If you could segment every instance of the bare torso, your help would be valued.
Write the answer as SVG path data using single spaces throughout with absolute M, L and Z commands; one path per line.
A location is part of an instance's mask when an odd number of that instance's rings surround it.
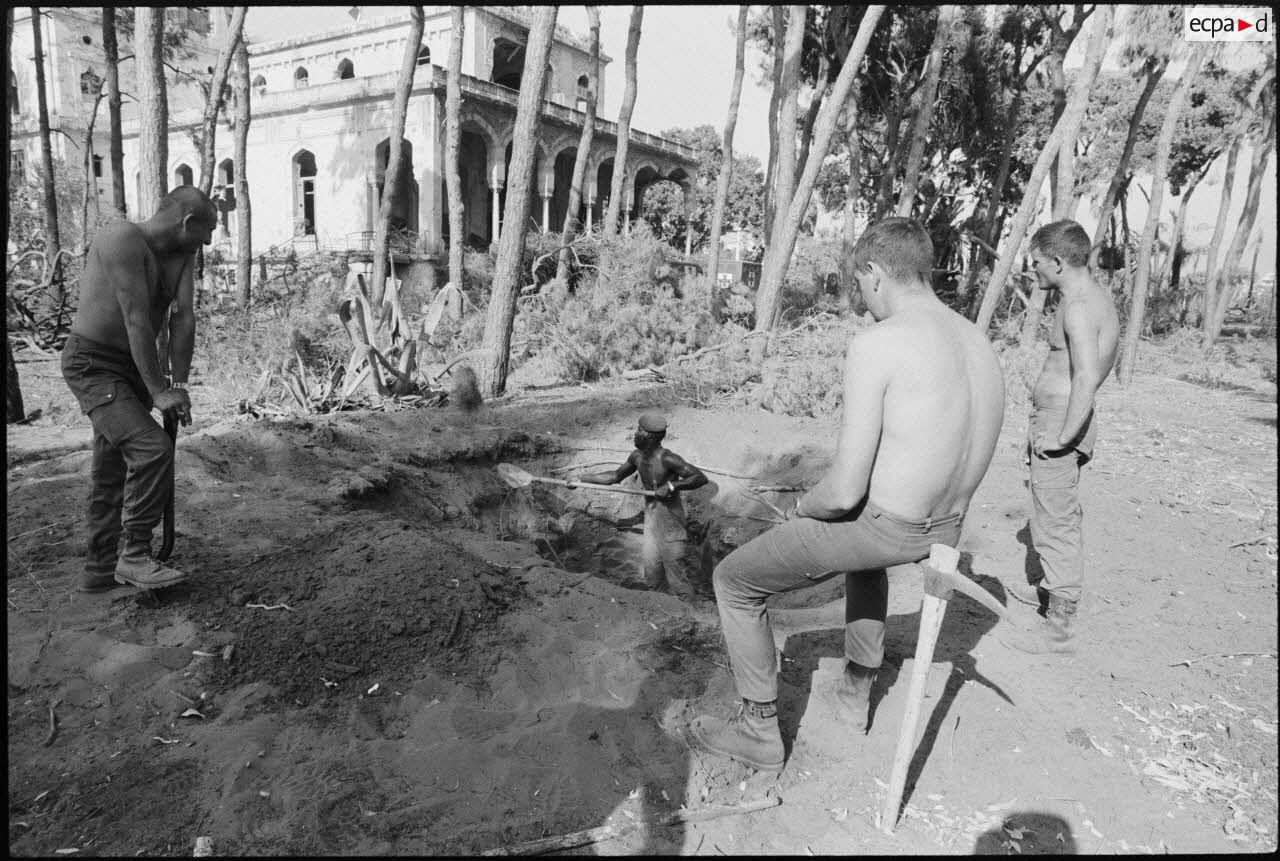
M 1046 358 L 1032 393 L 1033 402 L 1038 405 L 1061 404 L 1067 401 L 1071 392 L 1071 361 L 1063 322 L 1066 315 L 1068 301 L 1080 303 L 1087 313 L 1087 318 L 1097 337 L 1098 361 L 1098 374 L 1092 388 L 1095 392 L 1110 372 L 1117 356 L 1120 331 L 1119 318 L 1111 298 L 1102 288 L 1095 284 L 1091 289 L 1072 299 L 1064 299 L 1057 311 L 1049 336 L 1050 351 Z
M 81 282 L 79 306 L 71 331 L 93 341 L 114 347 L 124 352 L 130 352 L 129 338 L 119 300 L 112 285 L 102 274 L 108 260 L 138 246 L 142 249 L 143 270 L 136 274 L 136 288 L 146 294 L 153 331 L 159 333 L 166 310 L 175 297 L 183 268 L 193 263 L 193 256 L 185 254 L 164 256 L 156 255 L 147 243 L 142 230 L 134 223 L 118 222 L 104 228 L 95 239 L 87 256 Z
M 868 499 L 888 512 L 910 519 L 937 518 L 965 510 L 989 465 L 1000 432 L 1004 409 L 1003 372 L 988 340 L 971 323 L 939 303 L 898 313 L 875 326 L 891 332 L 892 355 L 883 356 L 890 373 L 884 396 L 881 436 L 869 482 Z

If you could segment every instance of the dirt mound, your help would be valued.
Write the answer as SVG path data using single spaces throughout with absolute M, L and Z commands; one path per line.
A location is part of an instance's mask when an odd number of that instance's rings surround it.
M 349 522 L 316 539 L 259 560 L 195 601 L 191 615 L 211 628 L 235 632 L 233 660 L 218 663 L 210 681 L 231 686 L 253 681 L 267 682 L 290 700 L 307 704 L 332 692 L 364 691 L 377 682 L 381 689 L 406 683 L 420 663 L 466 679 L 481 680 L 493 669 L 484 663 L 493 651 L 484 647 L 498 617 L 523 594 L 522 584 L 431 532 L 392 520 L 370 530 L 368 523 Z

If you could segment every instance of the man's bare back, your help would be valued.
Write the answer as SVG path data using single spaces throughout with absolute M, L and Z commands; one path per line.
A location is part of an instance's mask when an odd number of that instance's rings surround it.
M 182 271 L 193 263 L 193 255 L 182 253 L 161 256 L 155 253 L 148 244 L 144 234 L 137 224 L 121 221 L 105 226 L 95 239 L 87 256 L 81 282 L 80 305 L 71 331 L 98 343 L 126 352 L 130 352 L 130 341 L 115 282 L 109 273 L 112 269 L 125 268 L 134 275 L 128 284 L 143 296 L 150 315 L 152 331 L 159 332 L 166 311 L 177 294 Z
M 1004 409 L 1003 372 L 989 343 L 969 321 L 934 300 L 896 314 L 856 336 L 864 348 L 858 351 L 868 360 L 857 372 L 883 375 L 885 381 L 881 437 L 869 481 L 868 499 L 882 508 L 909 519 L 937 518 L 964 511 L 989 465 L 1000 432 Z
M 1056 314 L 1049 336 L 1050 351 L 1046 358 L 1032 393 L 1034 404 L 1062 403 L 1069 398 L 1072 385 L 1073 345 L 1069 344 L 1063 323 L 1070 317 L 1082 319 L 1095 340 L 1093 347 L 1097 359 L 1089 397 L 1095 394 L 1113 367 L 1117 355 L 1120 332 L 1120 321 L 1111 298 L 1102 287 L 1093 282 L 1090 289 L 1074 296 L 1064 296 Z M 1076 349 L 1086 348 L 1088 338 L 1085 343 Z

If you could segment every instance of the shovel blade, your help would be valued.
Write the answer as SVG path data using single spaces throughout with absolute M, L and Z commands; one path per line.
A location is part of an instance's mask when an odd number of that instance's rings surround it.
M 500 478 L 512 488 L 517 488 L 529 486 L 533 480 L 533 476 L 527 472 L 509 463 L 501 463 L 496 466 L 496 470 Z

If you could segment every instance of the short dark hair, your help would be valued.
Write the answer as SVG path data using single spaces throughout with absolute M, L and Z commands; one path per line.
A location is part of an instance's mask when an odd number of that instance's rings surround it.
M 918 221 L 902 217 L 891 217 L 878 222 L 867 229 L 859 239 L 853 251 L 854 270 L 864 269 L 871 261 L 880 264 L 892 278 L 905 280 L 916 277 L 930 284 L 934 253 L 933 245 L 928 233 Z
M 197 214 L 209 225 L 217 225 L 217 209 L 208 196 L 197 187 L 186 185 L 181 185 L 167 193 L 161 200 L 156 214 L 180 223 L 188 215 Z
M 1038 250 L 1047 256 L 1059 258 L 1069 265 L 1076 267 L 1084 267 L 1088 265 L 1092 244 L 1089 236 L 1082 226 L 1074 220 L 1064 219 L 1042 226 L 1033 235 L 1028 248 L 1032 251 Z

